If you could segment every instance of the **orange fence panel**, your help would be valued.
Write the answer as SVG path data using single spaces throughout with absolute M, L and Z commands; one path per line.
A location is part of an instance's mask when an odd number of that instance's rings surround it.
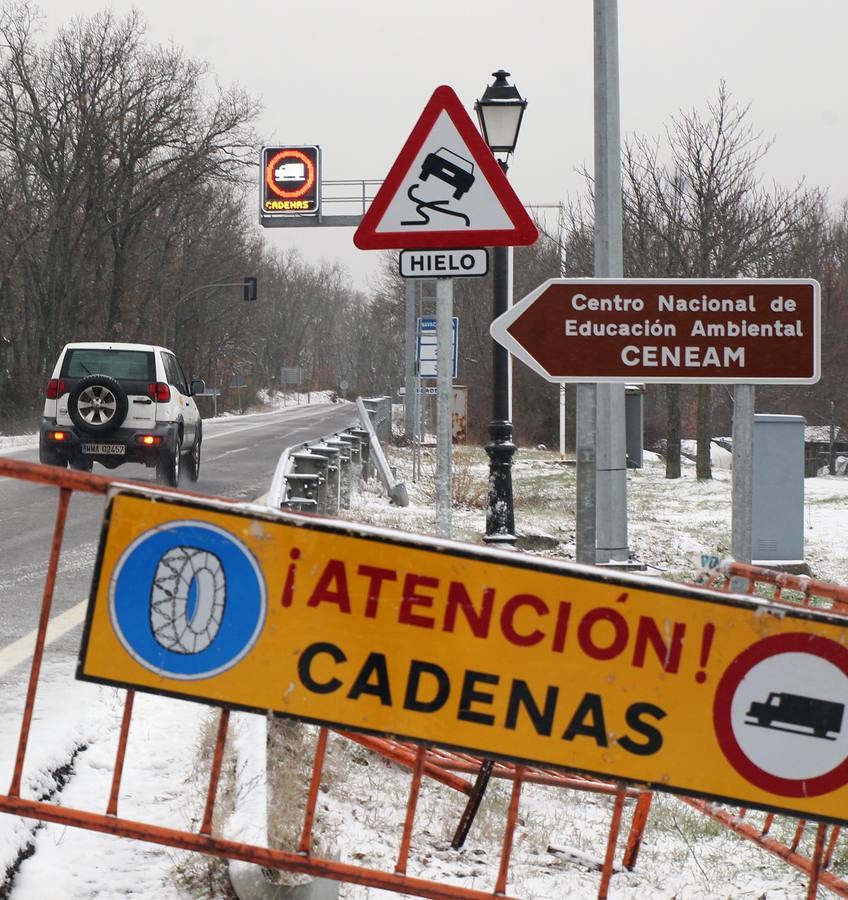
M 338 734 L 410 771 L 410 786 L 402 828 L 396 836 L 397 850 L 392 871 L 325 858 L 314 852 L 314 828 L 328 735 L 328 728 L 320 728 L 308 783 L 303 785 L 306 801 L 296 852 L 227 840 L 212 833 L 229 722 L 229 710 L 222 707 L 207 783 L 204 810 L 197 830 L 180 830 L 122 817 L 119 810 L 122 779 L 133 714 L 135 691 L 127 689 L 106 805 L 102 812 L 83 810 L 21 796 L 34 707 L 40 680 L 46 635 L 70 499 L 74 491 L 105 495 L 114 487 L 129 482 L 0 458 L 0 475 L 57 488 L 56 518 L 47 564 L 36 639 L 18 735 L 13 772 L 7 793 L 0 793 L 0 812 L 56 823 L 283 870 L 423 897 L 474 900 L 506 896 L 515 831 L 524 785 L 535 784 L 597 793 L 611 797 L 611 817 L 597 895 L 606 898 L 614 871 L 613 862 L 627 808 L 631 810 L 623 860 L 625 870 L 635 866 L 651 808 L 651 792 L 639 787 L 539 766 L 523 765 L 451 750 L 339 730 Z M 510 803 L 504 817 L 501 850 L 489 886 L 468 887 L 417 877 L 408 873 L 417 809 L 422 784 L 426 779 L 478 801 L 489 777 L 511 781 Z M 792 818 L 764 814 L 762 819 L 694 798 L 680 798 L 686 804 L 809 875 L 808 896 L 814 897 L 820 885 L 848 898 L 848 883 L 830 870 L 841 836 L 841 828 L 815 823 L 799 823 L 792 838 L 785 842 L 773 836 L 775 820 Z M 731 579 L 748 578 L 751 593 L 768 594 L 776 601 L 823 607 L 848 617 L 848 589 L 729 562 L 711 577 L 714 587 L 729 587 Z M 462 841 L 473 824 L 473 812 L 461 823 Z M 185 490 L 162 493 L 193 495 Z

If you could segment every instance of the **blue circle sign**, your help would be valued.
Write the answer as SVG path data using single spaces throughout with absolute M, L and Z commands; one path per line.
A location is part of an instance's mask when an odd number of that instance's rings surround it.
M 189 681 L 214 676 L 236 665 L 253 647 L 266 621 L 267 595 L 264 578 L 256 558 L 244 544 L 219 526 L 197 521 L 169 522 L 142 534 L 124 551 L 113 572 L 109 592 L 110 617 L 116 633 L 127 652 L 145 668 L 165 677 Z

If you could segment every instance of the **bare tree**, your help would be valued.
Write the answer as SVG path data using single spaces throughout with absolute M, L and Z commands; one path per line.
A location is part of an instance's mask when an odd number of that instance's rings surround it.
M 24 3 L 5 6 L 0 13 L 0 209 L 14 211 L 0 226 L 4 251 L 0 255 L 0 292 L 6 305 L 21 305 L 9 296 L 13 290 L 26 297 L 27 318 L 20 323 L 14 342 L 31 344 L 30 370 L 40 371 L 53 359 L 59 345 L 72 336 L 88 335 L 94 322 L 98 336 L 127 336 L 129 315 L 150 300 L 140 295 L 139 270 L 152 251 L 163 208 L 192 203 L 201 188 L 223 188 L 244 178 L 246 154 L 255 142 L 249 130 L 258 107 L 238 89 L 221 89 L 211 83 L 205 66 L 185 58 L 178 49 L 146 46 L 145 27 L 137 12 L 119 20 L 107 11 L 72 23 L 42 45 L 33 6 Z
M 636 138 L 625 152 L 625 220 L 633 239 L 629 243 L 634 263 L 658 265 L 666 270 L 655 274 L 700 278 L 764 277 L 772 272 L 774 260 L 796 232 L 814 195 L 800 184 L 792 189 L 764 186 L 758 169 L 770 146 L 748 122 L 749 106 L 738 106 L 721 81 L 716 100 L 708 105 L 706 116 L 695 110 L 673 118 L 666 131 L 667 163 L 659 160 L 659 142 Z M 696 477 L 710 479 L 711 395 L 710 385 L 698 386 Z
M 736 104 L 722 81 L 715 101 L 708 104 L 705 115 L 695 110 L 671 118 L 663 140 L 636 136 L 625 142 L 622 153 L 624 275 L 630 277 L 738 278 L 771 276 L 809 219 L 809 210 L 820 205 L 820 192 L 806 189 L 801 183 L 790 189 L 764 186 L 759 167 L 770 146 L 749 123 L 749 107 Z M 586 171 L 587 197 L 565 208 L 567 264 L 588 270 L 592 226 L 592 178 Z M 667 478 L 680 477 L 681 387 L 669 384 L 666 389 L 667 406 L 666 445 Z M 710 454 L 712 394 L 709 384 L 697 387 L 697 477 L 711 478 Z

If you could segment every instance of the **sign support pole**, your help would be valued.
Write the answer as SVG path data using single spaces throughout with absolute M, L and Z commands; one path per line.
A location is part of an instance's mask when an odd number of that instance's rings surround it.
M 415 429 L 414 410 L 415 406 L 414 402 L 419 384 L 415 367 L 417 351 L 416 319 L 415 308 L 415 281 L 408 279 L 404 280 L 405 321 L 404 360 L 405 365 L 404 427 L 407 440 L 412 438 Z
M 559 389 L 559 441 L 560 459 L 565 460 L 565 439 L 566 435 L 565 431 L 566 399 L 565 384 L 560 384 Z
M 516 541 L 511 466 L 516 447 L 513 441 L 513 430 L 511 416 L 511 379 L 508 350 L 493 340 L 492 373 L 493 415 L 489 425 L 489 440 L 485 447 L 490 460 L 489 471 L 487 509 L 484 540 L 488 544 L 514 548 Z M 493 320 L 510 308 L 512 274 L 509 247 L 494 247 L 493 252 Z M 505 171 L 507 163 L 501 162 Z
M 737 562 L 750 563 L 752 558 L 753 437 L 755 386 L 750 384 L 737 384 L 734 388 L 734 400 L 732 434 L 732 521 L 731 554 Z
M 451 526 L 452 472 L 452 418 L 453 278 L 439 278 L 436 282 L 437 379 L 437 443 L 436 488 L 436 534 L 441 537 L 450 537 Z
M 595 88 L 595 277 L 623 276 L 621 189 L 617 0 L 594 0 Z M 627 539 L 626 456 L 624 426 L 624 383 L 602 383 L 597 385 L 596 484 L 596 563 L 626 563 L 630 560 Z
M 576 458 L 577 467 L 576 486 L 576 561 L 581 564 L 594 565 L 596 561 L 596 467 L 595 456 L 597 421 L 597 398 L 594 384 L 581 383 L 576 385 L 576 427 L 577 435 Z

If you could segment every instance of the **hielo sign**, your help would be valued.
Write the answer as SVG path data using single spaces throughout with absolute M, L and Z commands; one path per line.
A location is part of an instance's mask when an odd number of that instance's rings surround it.
M 485 276 L 488 272 L 488 253 L 485 248 L 471 249 L 441 250 L 404 250 L 399 255 L 399 268 L 401 276 L 407 278 L 429 278 L 467 276 Z
M 584 279 L 550 279 L 491 324 L 492 337 L 548 380 L 565 382 L 756 383 L 814 383 L 820 378 L 820 296 L 816 280 Z

